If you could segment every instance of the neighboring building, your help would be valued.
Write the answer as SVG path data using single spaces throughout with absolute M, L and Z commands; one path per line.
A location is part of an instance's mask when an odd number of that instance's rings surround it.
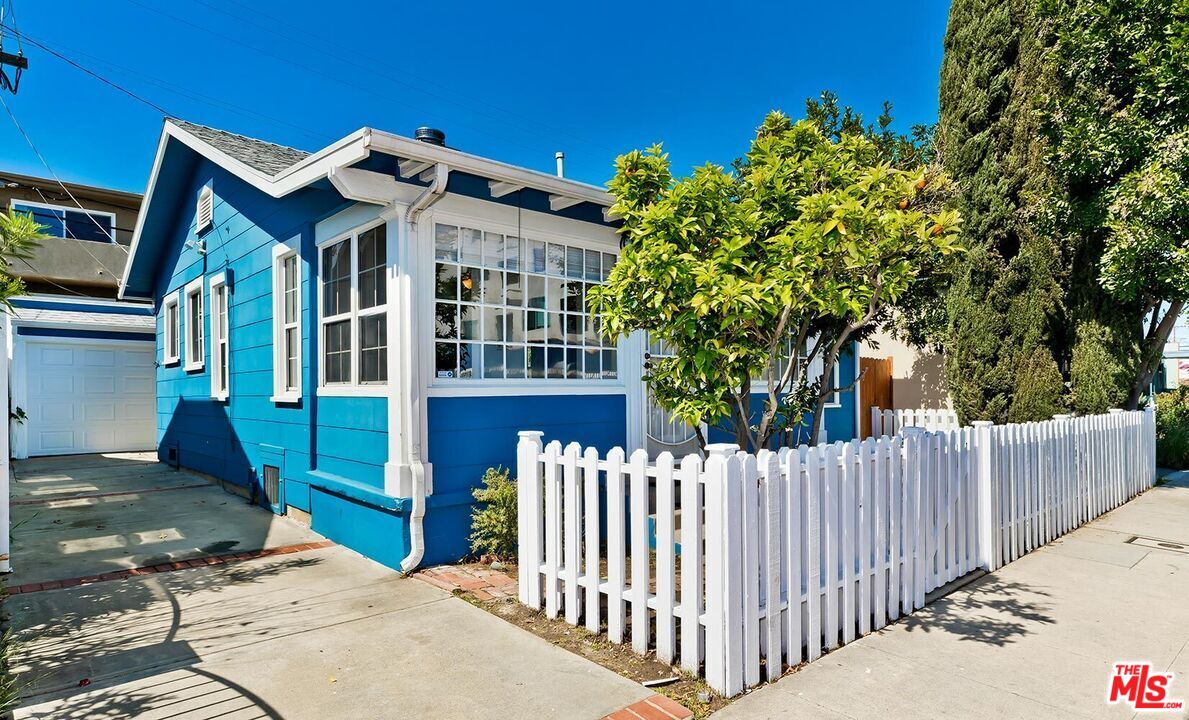
M 1184 384 L 1189 384 L 1189 310 L 1181 314 L 1173 328 L 1165 344 L 1162 364 L 1153 380 L 1154 390 L 1158 392 L 1172 389 Z
M 518 430 L 543 430 L 547 438 L 606 448 L 645 448 L 649 413 L 642 376 L 645 343 L 635 336 L 616 345 L 602 339 L 582 300 L 588 289 L 604 280 L 619 251 L 619 237 L 606 212 L 612 198 L 596 187 L 446 148 L 441 132 L 420 129 L 416 140 L 364 128 L 313 154 L 170 118 L 164 125 L 120 296 L 151 299 L 157 311 L 159 457 L 239 486 L 276 512 L 308 514 L 315 530 L 391 567 L 452 560 L 467 554 L 472 494 L 487 467 L 514 465 Z M 846 392 L 827 411 L 829 439 L 850 439 L 857 431 L 854 392 Z M 853 378 L 857 361 L 852 353 L 843 359 L 841 377 Z M 679 447 L 677 436 L 660 439 Z
M 151 303 L 115 300 L 140 205 L 140 195 L 0 171 L 0 209 L 31 214 L 40 225 L 45 236 L 29 258 L 10 260 L 11 271 L 25 281 L 28 294 L 13 300 L 12 331 L 7 336 L 13 409 L 22 411 L 26 418 L 12 424 L 12 452 L 16 458 L 40 455 L 153 449 L 155 445 L 154 328 Z

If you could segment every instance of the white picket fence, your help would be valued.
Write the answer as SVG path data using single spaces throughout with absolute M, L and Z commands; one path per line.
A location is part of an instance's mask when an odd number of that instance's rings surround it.
M 958 429 L 960 425 L 956 412 L 946 409 L 900 409 L 894 410 L 871 407 L 871 437 L 879 437 L 883 435 L 893 435 L 908 427 L 918 427 L 931 431 Z
M 712 687 L 728 696 L 779 676 L 785 667 L 811 660 L 923 606 L 927 593 L 980 567 L 990 571 L 1150 487 L 1154 479 L 1154 419 L 1151 410 L 1014 426 L 976 426 L 935 432 L 912 427 L 895 436 L 747 455 L 732 445 L 713 445 L 706 460 L 694 454 L 677 462 L 666 452 L 652 465 L 642 450 L 629 456 L 616 447 L 603 457 L 596 449 L 552 442 L 542 447 L 540 431 L 521 432 L 518 450 L 520 560 L 519 593 L 522 603 L 598 633 L 604 629 L 612 643 L 630 639 L 633 649 L 703 675 Z

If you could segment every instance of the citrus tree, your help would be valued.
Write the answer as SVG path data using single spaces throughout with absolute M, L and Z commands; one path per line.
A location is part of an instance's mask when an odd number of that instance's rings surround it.
M 780 433 L 801 427 L 815 438 L 827 398 L 850 387 L 832 384 L 833 367 L 861 334 L 873 328 L 939 258 L 958 251 L 959 214 L 940 205 L 948 178 L 923 166 L 904 170 L 882 161 L 873 140 L 857 132 L 828 137 L 814 121 L 795 122 L 775 111 L 763 121 L 744 160 L 732 172 L 711 163 L 696 169 L 690 177 L 674 179 L 667 157 L 658 146 L 620 156 L 609 187 L 616 200 L 611 211 L 623 219 L 623 251 L 606 284 L 590 294 L 593 311 L 600 313 L 609 337 L 643 330 L 669 347 L 672 356 L 650 361 L 645 374 L 655 400 L 691 426 L 722 425 L 730 429 L 741 447 L 752 450 L 771 446 Z M 763 399 L 753 413 L 753 391 Z

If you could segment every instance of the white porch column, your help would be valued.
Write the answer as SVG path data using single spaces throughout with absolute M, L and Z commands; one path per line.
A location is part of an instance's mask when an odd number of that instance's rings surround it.
M 0 434 L 0 573 L 11 573 L 10 552 L 10 489 L 9 432 L 10 421 L 6 415 L 5 431 Z M 6 411 L 9 394 L 9 356 L 7 350 L 0 353 L 0 398 L 5 399 Z M 8 315 L 0 313 L 0 336 L 6 349 L 8 345 L 11 323 Z
M 625 388 L 626 398 L 626 446 L 629 454 L 635 450 L 645 448 L 645 430 L 644 419 L 646 410 L 647 394 L 643 378 L 643 366 L 646 347 L 646 334 L 642 331 L 636 331 L 627 337 L 619 339 L 617 357 L 619 377 Z

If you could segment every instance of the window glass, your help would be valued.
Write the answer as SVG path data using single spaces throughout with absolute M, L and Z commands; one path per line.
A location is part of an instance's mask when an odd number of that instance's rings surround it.
M 351 278 L 350 239 L 345 239 L 322 249 L 323 291 L 323 317 L 332 317 L 351 312 Z
M 385 278 L 386 256 L 386 232 L 384 224 L 359 235 L 357 244 L 359 295 L 360 309 L 366 309 L 386 304 L 386 285 Z
M 93 213 L 75 209 L 60 207 L 50 207 L 18 202 L 14 202 L 12 206 L 13 210 L 31 215 L 34 221 L 43 226 L 41 232 L 51 237 L 101 242 L 114 242 L 113 215 L 97 212 Z
M 380 224 L 344 238 L 322 248 L 322 294 L 323 380 L 325 384 L 356 385 L 387 383 L 387 242 L 386 225 Z M 457 262 L 463 251 L 472 252 L 475 236 L 471 233 L 461 236 L 459 227 L 438 225 L 435 229 L 435 256 L 441 261 L 436 264 L 435 295 L 453 303 L 459 299 L 461 280 Z M 435 334 L 453 338 L 458 333 L 457 304 L 444 304 Z
M 326 324 L 324 329 L 325 351 L 325 363 L 324 376 L 327 384 L 342 384 L 351 382 L 351 324 L 350 320 L 342 320 Z
M 601 360 L 607 345 L 597 334 L 597 321 L 584 305 L 590 287 L 600 281 L 615 256 L 564 244 L 481 231 L 473 228 L 438 225 L 435 229 L 437 248 L 435 270 L 435 375 L 439 378 L 492 378 L 616 379 L 615 363 Z M 457 261 L 447 251 L 451 237 L 458 237 Z
M 387 364 L 386 353 L 386 314 L 381 313 L 364 316 L 360 318 L 360 382 L 367 383 L 374 383 L 383 382 L 387 380 L 386 369 Z

